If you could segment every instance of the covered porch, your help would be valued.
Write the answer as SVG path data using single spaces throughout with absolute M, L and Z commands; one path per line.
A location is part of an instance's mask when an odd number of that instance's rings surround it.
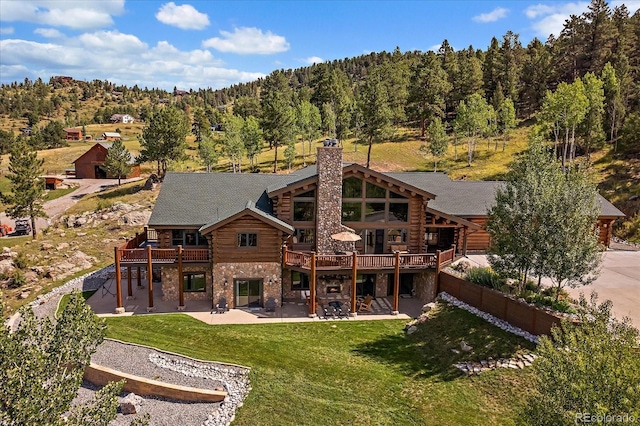
M 394 315 L 399 314 L 400 296 L 400 273 L 405 272 L 415 272 L 432 270 L 436 281 L 431 288 L 432 294 L 422 296 L 430 300 L 435 298 L 435 292 L 437 288 L 437 278 L 440 268 L 454 260 L 456 249 L 455 245 L 450 249 L 442 252 L 413 254 L 396 252 L 392 254 L 359 255 L 356 251 L 348 254 L 319 255 L 314 252 L 301 252 L 288 250 L 287 246 L 283 246 L 283 269 L 303 272 L 309 276 L 309 288 L 306 302 L 308 306 L 309 316 L 314 317 L 320 313 L 325 314 L 327 305 L 334 307 L 342 314 L 346 313 L 353 317 L 357 316 L 362 301 L 357 296 L 358 285 L 357 278 L 359 273 L 384 273 L 391 274 L 393 281 L 389 301 L 388 312 Z M 344 295 L 319 295 L 318 290 L 318 277 L 330 272 L 340 274 L 347 277 L 346 285 L 348 289 Z

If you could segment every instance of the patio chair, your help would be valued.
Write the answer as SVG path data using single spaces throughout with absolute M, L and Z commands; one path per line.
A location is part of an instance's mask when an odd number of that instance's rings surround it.
M 371 310 L 373 299 L 371 295 L 367 295 L 365 299 L 361 301 L 357 310 L 359 312 L 370 312 L 373 310 Z
M 338 317 L 340 318 L 344 318 L 349 319 L 350 313 L 350 308 L 348 304 L 343 304 L 338 310 Z
M 268 312 L 275 312 L 277 305 L 276 301 L 273 297 L 269 297 L 265 303 L 265 310 Z
M 220 298 L 218 303 L 217 303 L 215 307 L 216 309 L 216 313 L 225 313 L 228 309 L 226 298 Z

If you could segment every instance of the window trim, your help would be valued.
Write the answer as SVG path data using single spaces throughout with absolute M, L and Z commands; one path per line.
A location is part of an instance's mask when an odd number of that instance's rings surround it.
M 188 293 L 201 293 L 206 292 L 207 284 L 207 279 L 206 272 L 195 271 L 193 272 L 183 272 L 183 292 Z M 193 289 L 187 288 L 192 281 L 192 277 L 197 275 L 202 275 L 204 282 L 204 286 L 200 289 Z
M 258 233 L 254 232 L 238 232 L 237 235 L 237 248 L 246 249 L 256 249 L 258 246 Z M 247 244 L 242 244 L 242 239 L 244 235 L 244 240 Z M 254 244 L 250 244 L 252 239 L 251 236 L 253 236 Z

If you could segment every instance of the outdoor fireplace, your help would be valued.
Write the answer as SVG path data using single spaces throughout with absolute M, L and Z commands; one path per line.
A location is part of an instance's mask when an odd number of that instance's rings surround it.
M 326 289 L 326 293 L 329 294 L 336 294 L 341 293 L 341 286 L 339 285 L 327 285 Z

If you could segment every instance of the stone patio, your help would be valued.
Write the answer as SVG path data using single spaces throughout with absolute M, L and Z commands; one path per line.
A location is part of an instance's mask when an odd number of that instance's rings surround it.
M 184 310 L 178 310 L 177 301 L 162 301 L 162 285 L 154 282 L 153 287 L 154 297 L 153 301 L 155 314 L 184 313 L 208 324 L 253 324 L 283 322 L 340 321 L 393 319 L 410 319 L 420 315 L 422 304 L 417 298 L 400 298 L 399 303 L 399 315 L 391 315 L 392 300 L 385 297 L 378 297 L 372 302 L 372 312 L 360 312 L 357 316 L 348 318 L 324 318 L 319 311 L 317 317 L 310 318 L 308 314 L 308 307 L 304 301 L 292 302 L 286 302 L 281 306 L 270 312 L 263 308 L 251 308 L 231 309 L 222 314 L 212 313 L 212 301 L 185 301 Z M 137 315 L 147 315 L 148 299 L 148 294 L 146 286 L 138 288 L 135 282 L 132 282 L 133 298 L 127 298 L 127 282 L 125 277 L 122 281 L 123 294 L 124 314 L 114 314 L 116 305 L 115 290 L 116 286 L 115 279 L 108 280 L 86 301 L 96 313 L 100 317 Z

